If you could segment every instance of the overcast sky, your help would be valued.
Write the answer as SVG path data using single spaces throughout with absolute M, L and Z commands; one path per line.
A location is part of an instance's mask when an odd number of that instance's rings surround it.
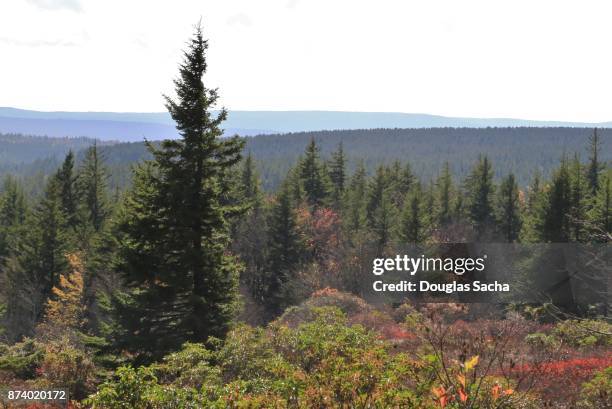
M 180 53 L 201 15 L 209 44 L 207 86 L 219 87 L 224 106 L 234 110 L 314 110 L 387 111 L 479 117 L 510 117 L 530 119 L 581 121 L 612 121 L 612 2 L 587 0 L 403 0 L 217 0 L 1 0 L 0 11 L 0 105 L 43 110 L 136 111 L 164 111 L 162 93 L 171 91 Z

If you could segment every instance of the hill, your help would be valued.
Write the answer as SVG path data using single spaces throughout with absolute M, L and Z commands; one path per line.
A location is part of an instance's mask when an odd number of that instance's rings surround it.
M 539 121 L 505 118 L 459 118 L 425 114 L 386 112 L 299 111 L 230 111 L 228 118 L 224 125 L 226 135 L 253 136 L 259 134 L 320 131 L 325 130 L 347 130 L 393 128 L 449 128 L 524 127 L 596 127 L 605 128 L 612 127 L 612 122 L 598 123 L 585 123 L 554 121 Z M 144 139 L 157 140 L 177 137 L 175 125 L 168 113 L 72 112 L 43 112 L 4 107 L 0 107 L 0 133 L 17 133 L 58 137 L 72 136 L 70 137 L 85 136 L 105 140 L 115 140 L 125 142 L 136 142 Z

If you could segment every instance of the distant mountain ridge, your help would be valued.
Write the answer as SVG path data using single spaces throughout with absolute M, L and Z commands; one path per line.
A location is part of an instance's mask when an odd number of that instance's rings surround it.
M 308 132 L 326 130 L 357 129 L 406 128 L 475 128 L 498 127 L 549 127 L 612 128 L 612 122 L 594 123 L 526 120 L 507 118 L 461 118 L 424 114 L 381 112 L 307 111 L 229 111 L 228 119 L 224 124 L 226 135 L 254 136 L 258 134 Z M 111 140 L 124 142 L 173 138 L 179 136 L 169 113 L 73 112 L 48 112 L 28 110 L 6 107 L 0 107 L 0 133 L 16 133 L 57 137 L 72 137 L 83 136 L 107 141 Z

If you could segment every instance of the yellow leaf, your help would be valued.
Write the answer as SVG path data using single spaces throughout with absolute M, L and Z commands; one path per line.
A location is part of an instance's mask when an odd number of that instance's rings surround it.
M 477 356 L 474 356 L 467 361 L 466 361 L 464 365 L 467 372 L 468 371 L 472 369 L 478 364 L 479 360 L 479 356 L 475 355 Z

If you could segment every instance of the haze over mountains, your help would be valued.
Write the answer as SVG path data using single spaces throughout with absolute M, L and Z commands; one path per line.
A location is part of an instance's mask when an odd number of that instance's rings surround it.
M 447 127 L 462 128 L 510 127 L 549 127 L 612 128 L 612 122 L 596 123 L 565 122 L 559 121 L 540 121 L 505 118 L 460 118 L 423 114 L 383 112 L 302 111 L 231 111 L 225 124 L 225 131 L 227 135 L 251 136 L 261 134 L 318 131 L 322 130 L 398 128 L 443 128 Z M 173 122 L 168 113 L 69 112 L 46 112 L 0 107 L 0 133 L 14 133 L 30 135 L 44 135 L 54 137 L 88 137 L 106 141 L 114 141 L 129 142 L 147 140 L 158 140 L 177 137 L 177 133 Z

